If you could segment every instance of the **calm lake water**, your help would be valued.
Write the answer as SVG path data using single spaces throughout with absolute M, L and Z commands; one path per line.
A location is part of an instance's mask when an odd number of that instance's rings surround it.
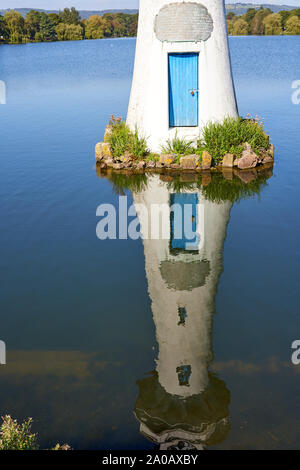
M 300 107 L 291 103 L 292 82 L 300 79 L 300 37 L 248 37 L 230 39 L 234 77 L 240 114 L 262 115 L 277 151 L 273 174 L 256 187 L 256 194 L 234 200 L 229 182 L 218 198 L 218 185 L 212 183 L 188 190 L 198 194 L 205 209 L 205 253 L 173 252 L 169 241 L 99 240 L 96 236 L 96 208 L 102 203 L 118 204 L 119 193 L 128 195 L 128 203 L 162 201 L 184 189 L 162 177 L 119 179 L 99 174 L 94 162 L 94 144 L 101 139 L 110 114 L 126 116 L 132 75 L 135 45 L 134 38 L 0 47 L 0 78 L 7 84 L 7 105 L 0 105 L 1 289 L 0 337 L 7 345 L 7 364 L 0 366 L 0 416 L 8 413 L 20 420 L 32 415 L 42 449 L 65 441 L 76 449 L 151 449 L 169 440 L 174 446 L 179 439 L 196 447 L 201 441 L 207 448 L 246 449 L 300 448 L 300 367 L 291 363 L 291 343 L 300 337 L 299 291 Z M 248 192 L 239 182 L 239 194 Z

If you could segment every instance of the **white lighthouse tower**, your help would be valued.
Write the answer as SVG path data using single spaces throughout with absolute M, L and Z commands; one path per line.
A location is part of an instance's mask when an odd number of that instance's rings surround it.
M 210 121 L 221 121 L 227 116 L 237 117 L 237 108 L 232 76 L 227 33 L 224 0 L 140 0 L 139 21 L 133 81 L 127 118 L 127 124 L 133 129 L 137 128 L 141 134 L 146 138 L 151 151 L 158 152 L 167 139 L 174 137 L 176 133 L 180 137 L 196 141 L 201 132 L 201 128 Z

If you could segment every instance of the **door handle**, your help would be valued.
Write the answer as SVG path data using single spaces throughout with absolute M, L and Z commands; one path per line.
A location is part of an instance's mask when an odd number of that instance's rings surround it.
M 189 93 L 193 96 L 196 94 L 194 93 L 199 93 L 199 89 L 193 89 L 189 90 Z

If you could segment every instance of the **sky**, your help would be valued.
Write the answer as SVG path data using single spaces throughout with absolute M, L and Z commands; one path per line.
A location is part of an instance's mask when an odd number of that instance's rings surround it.
M 138 0 L 0 0 L 0 9 L 9 8 L 36 8 L 51 9 L 55 10 L 73 6 L 81 10 L 93 10 L 116 9 L 124 8 L 134 9 L 138 7 Z M 256 0 L 226 0 L 226 3 L 263 3 L 282 4 L 300 6 L 300 0 L 262 0 L 261 2 Z

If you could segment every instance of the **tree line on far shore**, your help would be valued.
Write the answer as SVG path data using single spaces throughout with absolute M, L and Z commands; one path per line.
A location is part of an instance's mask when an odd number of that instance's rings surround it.
M 73 6 L 71 9 L 67 8 L 57 13 L 47 13 L 34 10 L 29 11 L 25 18 L 18 12 L 13 10 L 6 11 L 4 16 L 0 16 L 0 42 L 4 42 L 12 44 L 21 44 L 31 42 L 44 42 L 74 40 L 91 39 L 100 39 L 108 37 L 129 37 L 136 36 L 138 16 L 137 14 L 107 13 L 102 16 L 97 15 L 93 15 L 87 19 L 82 20 L 78 11 Z
M 227 15 L 227 21 L 228 33 L 231 35 L 300 35 L 300 8 L 287 11 L 284 10 L 274 14 L 270 9 L 261 7 L 259 10 L 250 7 L 244 15 L 237 15 L 231 11 Z
M 81 19 L 79 12 L 73 6 L 71 9 L 67 8 L 57 13 L 47 13 L 34 10 L 29 11 L 25 18 L 17 11 L 9 10 L 0 18 L 0 43 L 20 44 L 31 42 L 43 42 L 123 37 L 131 37 L 137 35 L 138 14 L 112 13 L 107 13 L 101 16 L 93 15 L 86 19 Z M 268 8 L 259 8 L 261 9 L 249 8 L 245 14 L 239 16 L 232 12 L 227 13 L 227 26 L 229 35 L 300 35 L 300 8 L 291 10 L 274 13 Z

